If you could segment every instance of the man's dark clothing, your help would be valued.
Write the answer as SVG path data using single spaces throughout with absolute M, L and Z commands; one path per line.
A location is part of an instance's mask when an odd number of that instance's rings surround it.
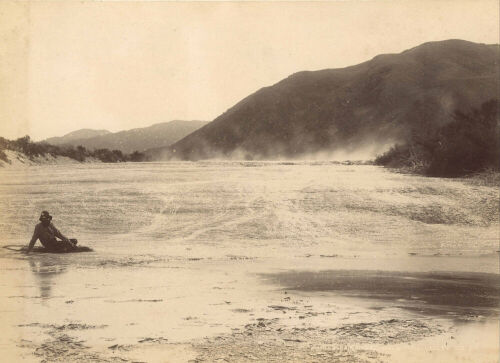
M 57 237 L 63 240 L 68 240 L 51 222 L 48 226 L 44 226 L 42 223 L 38 223 L 35 228 L 33 236 L 29 244 L 29 248 L 31 251 L 38 238 L 43 246 L 48 249 L 57 251 L 58 250 L 64 249 L 66 244 L 61 241 L 59 241 L 55 238 Z

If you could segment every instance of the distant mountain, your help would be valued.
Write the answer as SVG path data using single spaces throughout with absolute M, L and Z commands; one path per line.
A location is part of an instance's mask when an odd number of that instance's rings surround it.
M 75 140 L 89 138 L 103 135 L 110 134 L 110 131 L 106 130 L 82 129 L 80 129 L 69 133 L 61 137 L 54 137 L 44 140 L 44 142 L 54 145 L 60 145 L 70 143 Z
M 148 153 L 154 158 L 173 158 L 194 160 L 217 157 L 272 158 L 300 157 L 311 153 L 335 151 L 350 152 L 371 145 L 383 145 L 406 140 L 415 128 L 421 128 L 447 123 L 455 109 L 467 110 L 497 96 L 498 84 L 499 47 L 460 40 L 449 40 L 426 43 L 398 54 L 386 54 L 377 56 L 369 61 L 348 68 L 298 72 L 272 86 L 263 88 L 244 99 L 208 124 L 167 148 L 157 149 Z
M 116 149 L 126 153 L 130 153 L 136 151 L 143 151 L 150 148 L 166 146 L 176 142 L 197 129 L 207 124 L 207 121 L 187 121 L 175 120 L 168 122 L 160 123 L 144 128 L 139 128 L 113 133 L 107 133 L 91 137 L 79 138 L 74 138 L 61 144 L 69 144 L 75 146 L 81 145 L 91 150 L 93 149 L 106 148 L 112 150 Z M 46 142 L 51 143 L 48 138 Z

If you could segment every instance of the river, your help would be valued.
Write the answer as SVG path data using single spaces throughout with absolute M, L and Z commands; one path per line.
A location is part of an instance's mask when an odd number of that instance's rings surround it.
M 392 361 L 412 353 L 416 361 L 439 357 L 439 361 L 479 358 L 491 362 L 498 358 L 499 195 L 497 188 L 473 185 L 462 180 L 421 177 L 396 173 L 372 165 L 345 165 L 329 162 L 263 162 L 210 161 L 194 162 L 52 165 L 0 170 L 0 247 L 1 274 L 0 311 L 4 331 L 0 338 L 0 355 L 23 361 L 214 361 L 219 358 L 234 361 L 272 361 L 287 353 L 286 361 L 331 361 L 345 354 L 353 359 L 345 361 Z M 41 210 L 51 211 L 53 222 L 66 236 L 78 238 L 80 244 L 91 247 L 95 252 L 71 254 L 23 254 L 15 251 L 28 243 Z M 419 344 L 433 348 L 423 356 Z M 488 339 L 478 338 L 486 330 Z M 368 323 L 373 337 L 365 331 Z

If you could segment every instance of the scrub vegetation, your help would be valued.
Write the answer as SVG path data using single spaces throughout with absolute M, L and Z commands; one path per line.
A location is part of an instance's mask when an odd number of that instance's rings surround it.
M 408 143 L 401 145 L 396 145 L 375 160 L 376 164 L 391 167 L 401 168 L 424 175 L 444 177 L 454 177 L 467 176 L 476 174 L 489 175 L 488 179 L 499 171 L 500 154 L 499 143 L 500 134 L 498 124 L 498 116 L 499 100 L 491 100 L 484 103 L 479 107 L 467 112 L 455 111 L 451 122 L 441 126 L 424 125 L 413 129 Z
M 66 146 L 57 146 L 42 142 L 41 143 L 33 142 L 28 135 L 14 140 L 10 140 L 0 137 L 0 160 L 8 161 L 4 150 L 10 150 L 23 153 L 29 158 L 40 156 L 44 156 L 48 154 L 54 156 L 64 156 L 82 162 L 89 158 L 97 159 L 101 161 L 110 163 L 131 161 L 136 162 L 145 161 L 145 155 L 137 151 L 129 154 L 126 154 L 119 150 L 110 150 L 105 148 L 90 150 L 80 145 L 76 147 L 68 145 Z

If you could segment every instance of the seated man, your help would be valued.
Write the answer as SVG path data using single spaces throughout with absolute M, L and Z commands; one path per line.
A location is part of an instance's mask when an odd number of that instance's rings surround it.
M 51 223 L 52 217 L 47 211 L 42 211 L 41 215 L 39 219 L 41 223 L 38 223 L 35 228 L 33 236 L 28 246 L 27 253 L 29 253 L 38 239 L 47 250 L 53 252 L 66 252 L 75 250 L 77 241 L 73 239 L 71 241 L 67 238 Z M 56 239 L 57 236 L 61 241 Z

